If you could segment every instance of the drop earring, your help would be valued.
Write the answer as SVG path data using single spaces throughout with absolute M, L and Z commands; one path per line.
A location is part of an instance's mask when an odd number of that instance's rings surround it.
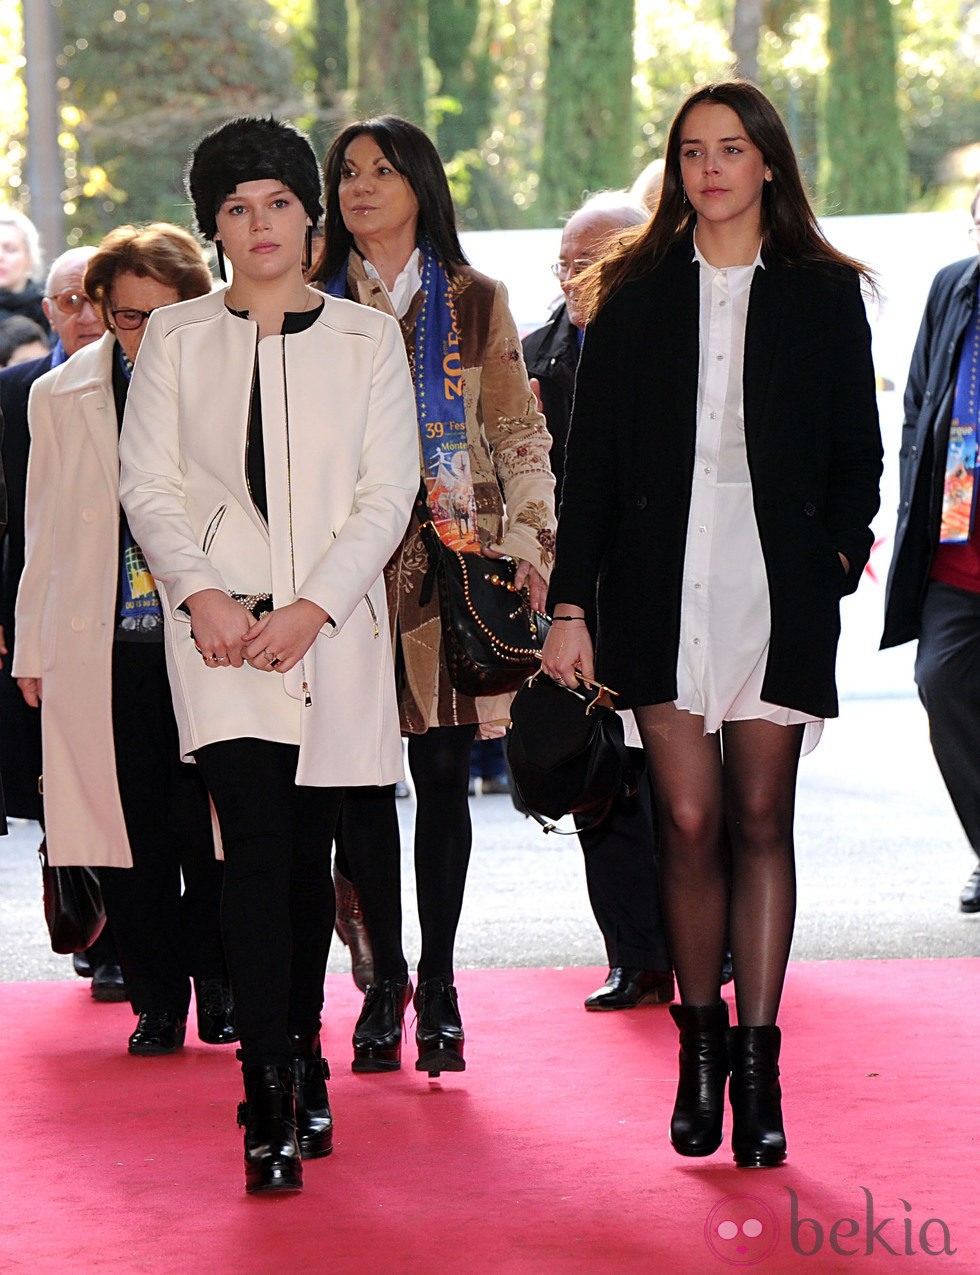
M 312 264 L 313 242 L 313 225 L 306 226 L 305 249 L 303 265 L 304 274 L 310 271 Z
M 222 245 L 220 239 L 213 240 L 216 253 L 219 276 L 223 282 L 227 282 L 227 276 L 224 255 Z

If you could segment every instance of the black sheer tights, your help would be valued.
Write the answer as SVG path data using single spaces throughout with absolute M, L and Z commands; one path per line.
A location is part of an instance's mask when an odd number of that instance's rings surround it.
M 472 840 L 468 795 L 470 753 L 476 730 L 475 725 L 433 728 L 422 735 L 408 737 L 408 760 L 416 795 L 415 840 L 415 873 L 422 946 L 418 967 L 419 977 L 452 976 L 455 938 L 461 910 Z M 401 935 L 402 928 L 399 830 L 393 785 L 383 788 L 354 788 L 347 791 L 341 815 L 340 837 L 353 882 L 357 887 L 374 950 L 376 980 L 403 977 L 407 970 Z
M 759 720 L 725 722 L 720 736 L 703 734 L 703 718 L 664 704 L 634 710 L 647 755 L 661 819 L 661 886 L 663 907 L 682 1002 L 705 1006 L 719 999 L 721 963 L 727 938 L 732 948 L 738 1021 L 745 1026 L 772 1025 L 776 1020 L 794 926 L 796 894 L 793 831 L 796 778 L 804 727 L 786 727 Z

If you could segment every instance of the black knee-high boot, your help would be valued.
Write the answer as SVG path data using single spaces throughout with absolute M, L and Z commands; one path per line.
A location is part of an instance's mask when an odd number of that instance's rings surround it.
M 720 1001 L 709 1006 L 671 1005 L 669 1011 L 680 1031 L 679 1076 L 676 1100 L 670 1124 L 670 1139 L 675 1150 L 681 1155 L 695 1157 L 707 1156 L 717 1150 L 721 1142 L 725 1087 L 728 1070 L 727 1033 L 729 1020 L 727 1002 Z
M 332 1152 L 333 1121 L 329 1103 L 326 1081 L 329 1077 L 329 1068 L 322 1056 L 319 1033 L 311 1035 L 290 1034 L 291 1054 L 291 1067 L 294 1091 L 297 1133 L 302 1159 L 324 1158 Z
M 302 1187 L 302 1169 L 300 1149 L 297 1138 L 292 1076 L 290 1068 L 273 1064 L 243 1064 L 245 1099 L 238 1107 L 238 1122 L 244 1129 L 246 1192 L 253 1193 L 272 1191 L 299 1191 Z
M 731 1073 L 729 1093 L 733 1116 L 732 1146 L 735 1163 L 741 1167 L 776 1167 L 786 1159 L 786 1141 L 783 1124 L 778 1062 L 781 1039 L 780 1028 L 773 1026 L 739 1027 L 729 1030 L 729 1046 Z

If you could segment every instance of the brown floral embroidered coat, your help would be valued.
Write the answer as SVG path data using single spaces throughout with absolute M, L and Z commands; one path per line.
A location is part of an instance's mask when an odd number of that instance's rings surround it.
M 467 435 L 482 544 L 531 563 L 547 581 L 553 560 L 556 522 L 554 484 L 548 457 L 551 440 L 528 383 L 518 332 L 509 310 L 504 285 L 468 267 L 460 268 L 452 286 L 459 328 Z M 472 699 L 452 688 L 442 650 L 437 596 L 423 608 L 418 601 L 428 561 L 414 518 L 402 543 L 386 567 L 387 600 L 397 656 L 401 729 L 406 734 L 424 733 L 429 727 L 479 723 L 484 736 L 500 735 L 508 720 L 511 695 Z M 393 313 L 384 285 L 366 275 L 361 258 L 352 252 L 348 269 L 349 294 L 363 304 Z M 401 323 L 413 376 L 415 320 L 423 298 L 419 292 Z

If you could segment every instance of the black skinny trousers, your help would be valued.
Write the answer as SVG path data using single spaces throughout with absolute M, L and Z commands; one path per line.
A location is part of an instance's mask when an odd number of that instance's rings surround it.
M 194 754 L 217 811 L 225 858 L 221 916 L 226 957 L 234 995 L 243 1064 L 287 1064 L 290 1056 L 289 1034 L 312 1034 L 319 1030 L 326 967 L 334 921 L 335 901 L 330 862 L 330 850 L 344 789 L 296 786 L 298 746 L 247 738 L 219 742 L 199 749 Z
M 414 853 L 417 897 L 422 943 L 418 966 L 418 978 L 453 977 L 455 937 L 461 913 L 472 840 L 468 795 L 470 756 L 477 725 L 438 727 L 408 738 L 408 760 L 416 792 Z M 375 979 L 402 979 L 408 971 L 402 943 L 400 835 L 393 784 L 383 788 L 350 788 L 344 801 L 341 828 L 344 854 L 360 899 L 374 951 Z

